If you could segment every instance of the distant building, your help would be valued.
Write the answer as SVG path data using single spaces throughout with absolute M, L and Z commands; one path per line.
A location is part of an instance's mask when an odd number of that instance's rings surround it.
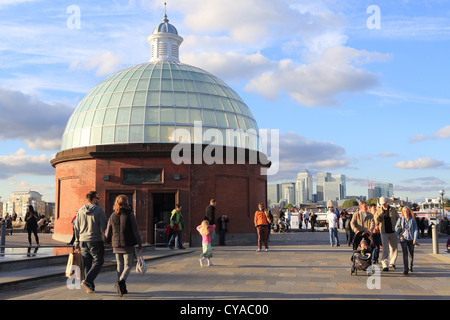
M 39 192 L 28 190 L 30 191 L 20 191 L 12 192 L 9 200 L 3 203 L 3 211 L 2 216 L 6 216 L 7 213 L 11 215 L 15 212 L 17 213 L 17 217 L 24 219 L 26 214 L 28 205 L 32 205 L 35 211 L 36 211 L 41 215 L 46 215 L 46 203 L 42 200 L 42 196 Z
M 279 184 L 267 184 L 267 201 L 268 205 L 274 204 L 279 202 L 282 196 L 281 193 L 281 185 Z
M 297 180 L 295 185 L 296 189 L 296 204 L 308 203 L 312 203 L 313 201 L 313 196 L 312 198 L 313 190 L 313 178 L 311 173 L 306 169 L 303 169 L 297 176 Z
M 293 183 L 283 183 L 282 185 L 281 183 L 282 191 L 282 199 L 286 200 L 286 203 L 289 204 L 295 204 L 295 184 Z
M 346 195 L 346 176 L 339 174 L 333 174 L 326 172 L 319 172 L 317 175 L 316 190 L 317 188 L 317 202 L 325 202 L 329 200 L 340 200 L 345 199 Z
M 382 197 L 382 196 L 390 198 L 394 195 L 393 187 L 393 183 L 375 183 L 373 187 L 368 189 L 368 198 Z

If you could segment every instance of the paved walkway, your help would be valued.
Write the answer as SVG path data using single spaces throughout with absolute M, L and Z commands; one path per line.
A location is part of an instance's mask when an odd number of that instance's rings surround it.
M 402 259 L 400 245 L 396 271 L 382 272 L 377 268 L 375 275 L 371 276 L 361 273 L 356 276 L 350 274 L 351 258 L 351 249 L 345 245 L 345 234 L 339 233 L 341 247 L 329 247 L 327 232 L 299 232 L 286 234 L 272 234 L 270 252 L 255 252 L 256 247 L 242 247 L 236 246 L 214 247 L 213 267 L 200 267 L 198 259 L 202 248 L 189 248 L 185 250 L 171 250 L 164 248 L 157 248 L 146 253 L 148 272 L 144 275 L 138 275 L 133 269 L 127 282 L 129 293 L 122 298 L 117 297 L 114 287 L 116 275 L 113 258 L 109 262 L 111 267 L 103 269 L 96 281 L 96 293 L 88 294 L 82 289 L 68 289 L 67 280 L 63 275 L 65 265 L 53 266 L 50 273 L 61 273 L 59 277 L 48 277 L 43 280 L 29 282 L 19 290 L 13 286 L 0 287 L 0 300 L 10 299 L 19 300 L 168 300 L 176 299 L 201 300 L 240 300 L 339 299 L 426 299 L 433 300 L 450 299 L 450 254 L 443 253 L 446 239 L 440 238 L 440 255 L 432 255 L 431 239 L 422 239 L 416 250 L 414 272 L 406 276 L 402 274 Z M 0 276 L 0 284 L 19 274 L 20 270 L 16 272 L 3 272 Z M 51 269 L 47 267 L 31 270 L 36 276 Z M 45 242 L 43 237 L 41 244 Z

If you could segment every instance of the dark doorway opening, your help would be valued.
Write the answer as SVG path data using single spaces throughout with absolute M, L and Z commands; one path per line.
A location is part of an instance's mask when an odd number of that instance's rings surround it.
M 166 227 L 169 223 L 170 217 L 172 211 L 175 207 L 176 193 L 152 193 L 153 201 L 153 219 L 155 231 L 154 235 L 155 239 L 154 245 L 167 245 L 169 240 L 168 235 L 164 231 Z
M 175 207 L 175 193 L 153 193 L 153 207 L 154 217 L 153 221 L 156 223 L 162 222 L 169 223 L 170 215 L 172 211 Z

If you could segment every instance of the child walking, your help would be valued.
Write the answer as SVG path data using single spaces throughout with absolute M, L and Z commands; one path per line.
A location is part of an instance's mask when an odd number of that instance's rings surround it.
M 210 226 L 208 220 L 203 220 L 201 224 L 197 228 L 197 229 L 202 236 L 202 245 L 203 251 L 201 255 L 200 256 L 200 266 L 203 267 L 204 265 L 204 261 L 206 258 L 208 263 L 207 266 L 211 266 L 213 265 L 211 261 L 212 254 L 211 249 L 211 240 L 210 231 L 215 229 L 215 225 Z

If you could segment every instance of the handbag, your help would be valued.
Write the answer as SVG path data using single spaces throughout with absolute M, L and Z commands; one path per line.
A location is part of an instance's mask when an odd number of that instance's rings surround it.
M 77 280 L 84 280 L 85 278 L 84 268 L 83 263 L 82 254 L 80 250 L 76 250 L 68 255 L 68 262 L 66 268 L 65 276 L 69 278 L 73 278 Z
M 136 271 L 137 273 L 142 275 L 146 273 L 147 269 L 146 267 L 145 260 L 144 260 L 142 255 L 139 255 L 136 266 Z
M 400 223 L 397 225 L 396 232 L 401 235 L 401 233 L 402 235 L 404 231 L 403 227 L 404 219 L 403 216 L 400 220 Z

